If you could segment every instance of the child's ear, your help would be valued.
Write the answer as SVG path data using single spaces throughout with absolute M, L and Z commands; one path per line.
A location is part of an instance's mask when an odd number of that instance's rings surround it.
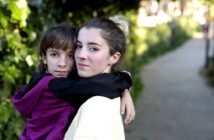
M 45 55 L 43 55 L 42 58 L 44 64 L 47 64 L 47 60 Z
M 116 53 L 112 55 L 110 59 L 110 63 L 113 65 L 117 63 L 119 60 L 121 56 L 121 53 L 120 52 L 116 52 Z

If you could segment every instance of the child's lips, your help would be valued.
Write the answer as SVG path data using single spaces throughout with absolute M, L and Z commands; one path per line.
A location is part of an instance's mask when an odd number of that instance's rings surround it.
M 68 71 L 56 71 L 56 73 L 58 73 L 60 75 L 65 76 L 66 75 L 67 77 Z

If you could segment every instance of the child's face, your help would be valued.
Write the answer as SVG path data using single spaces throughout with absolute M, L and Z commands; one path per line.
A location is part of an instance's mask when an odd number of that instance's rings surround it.
M 66 77 L 72 69 L 74 66 L 74 60 L 73 53 L 73 49 L 68 49 L 64 51 L 65 50 L 60 49 L 48 48 L 46 52 L 46 56 L 43 56 L 43 60 L 44 64 L 47 64 L 47 72 L 52 74 L 53 76 L 60 77 Z

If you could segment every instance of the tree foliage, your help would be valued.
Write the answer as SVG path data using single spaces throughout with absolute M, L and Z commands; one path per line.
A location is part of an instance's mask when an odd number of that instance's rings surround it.
M 10 100 L 11 94 L 15 91 L 16 87 L 20 87 L 24 83 L 23 81 L 28 75 L 25 73 L 29 73 L 32 66 L 33 60 L 32 56 L 30 55 L 31 49 L 27 46 L 29 41 L 31 40 L 30 36 L 30 32 L 27 32 L 27 23 L 26 21 L 30 13 L 30 10 L 27 4 L 27 0 L 12 0 L 8 1 L 4 0 L 6 1 L 1 1 L 0 6 L 0 94 L 1 92 L 0 101 L 0 116 L 2 116 L 0 119 L 0 139 L 10 140 L 17 139 L 16 137 L 19 132 L 22 122 L 22 121 L 18 116 L 17 112 L 15 112 L 11 104 Z M 27 35 L 25 37 L 23 34 L 24 31 Z M 15 121 L 21 122 L 16 124 Z M 10 125 L 14 128 L 10 127 Z

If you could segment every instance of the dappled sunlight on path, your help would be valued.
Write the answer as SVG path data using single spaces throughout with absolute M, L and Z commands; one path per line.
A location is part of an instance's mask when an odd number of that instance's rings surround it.
M 199 74 L 200 69 L 204 66 L 205 56 L 205 43 L 201 35 L 200 35 L 190 40 L 185 44 L 176 50 L 161 57 L 148 64 L 142 71 L 142 78 L 145 85 L 145 89 L 136 104 L 137 116 L 134 122 L 126 128 L 126 139 L 129 140 L 214 140 L 214 88 L 209 87 L 206 83 L 205 79 Z

